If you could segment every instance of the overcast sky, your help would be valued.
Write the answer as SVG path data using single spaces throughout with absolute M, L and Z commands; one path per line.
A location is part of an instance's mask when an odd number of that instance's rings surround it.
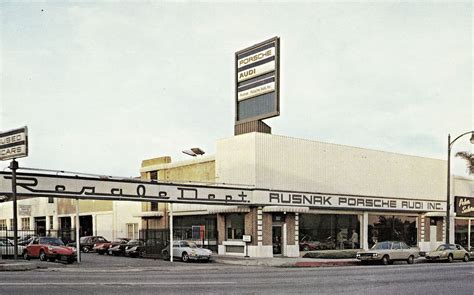
M 433 158 L 446 159 L 448 132 L 455 136 L 473 129 L 473 53 L 472 24 L 473 8 L 470 1 L 452 3 L 434 2 L 304 2 L 296 3 L 244 2 L 209 2 L 205 3 L 144 1 L 99 2 L 81 3 L 58 1 L 13 2 L 3 0 L 0 5 L 1 16 L 0 41 L 1 57 L 0 130 L 4 131 L 28 125 L 30 157 L 18 160 L 22 166 L 137 177 L 142 159 L 166 155 L 176 160 L 189 159 L 180 151 L 199 146 L 209 154 L 214 154 L 216 140 L 233 136 L 234 112 L 234 52 L 275 36 L 281 37 L 281 116 L 264 121 L 271 126 L 274 134 Z M 457 175 L 467 175 L 464 161 L 455 158 L 452 168 Z M 472 150 L 467 136 L 455 143 L 454 151 Z M 2 162 L 0 168 L 6 167 L 9 162 Z

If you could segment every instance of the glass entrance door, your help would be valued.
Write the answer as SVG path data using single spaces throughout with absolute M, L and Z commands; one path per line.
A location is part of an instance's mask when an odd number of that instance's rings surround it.
M 272 228 L 272 236 L 273 250 L 273 254 L 275 255 L 282 254 L 282 226 L 280 225 L 273 225 Z

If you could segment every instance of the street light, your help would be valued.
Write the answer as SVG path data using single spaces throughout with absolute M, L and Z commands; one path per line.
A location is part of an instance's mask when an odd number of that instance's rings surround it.
M 457 137 L 452 141 L 451 142 L 451 137 L 449 133 L 448 136 L 448 151 L 447 172 L 447 200 L 446 217 L 447 215 L 446 224 L 446 243 L 449 244 L 450 240 L 450 208 L 451 204 L 450 199 L 451 201 L 450 186 L 450 164 L 451 150 L 452 146 L 456 140 L 457 140 L 461 137 L 470 133 L 471 133 L 471 137 L 470 140 L 471 144 L 474 144 L 474 131 L 470 131 L 462 134 Z

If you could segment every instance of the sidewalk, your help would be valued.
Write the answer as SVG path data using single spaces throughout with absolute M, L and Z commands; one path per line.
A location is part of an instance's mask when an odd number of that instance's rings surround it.
M 37 268 L 37 265 L 34 263 L 27 262 L 19 260 L 15 261 L 16 260 L 0 260 L 0 272 L 3 271 L 25 271 L 32 270 Z
M 231 256 L 221 255 L 214 257 L 214 261 L 217 263 L 237 265 L 250 266 L 284 267 L 318 267 L 339 266 L 343 266 L 360 265 L 359 261 L 356 259 L 326 259 L 304 258 L 299 257 L 294 258 L 284 257 L 262 258 L 256 258 L 236 256 Z

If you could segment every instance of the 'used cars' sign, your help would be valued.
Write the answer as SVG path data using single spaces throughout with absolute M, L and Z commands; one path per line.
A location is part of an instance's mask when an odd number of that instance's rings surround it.
M 27 127 L 25 127 L 5 132 L 0 133 L 0 160 L 7 160 L 17 158 L 26 157 L 28 154 L 28 142 Z

